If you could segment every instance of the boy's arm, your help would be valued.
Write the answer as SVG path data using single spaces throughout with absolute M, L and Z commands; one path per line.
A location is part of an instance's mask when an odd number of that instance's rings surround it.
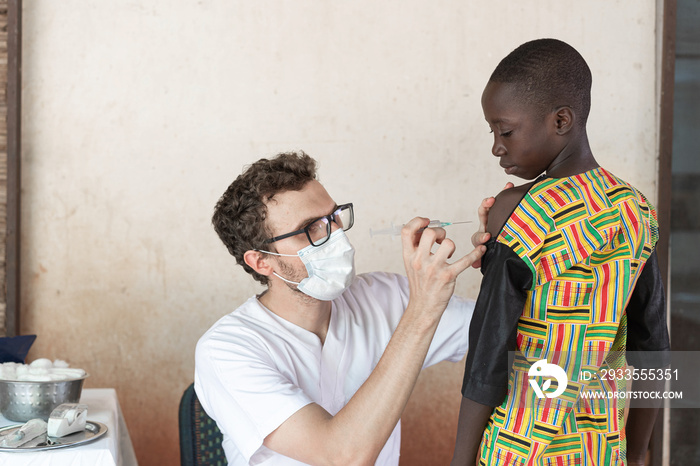
M 506 245 L 490 242 L 489 249 L 483 259 L 482 272 L 484 276 L 470 327 L 469 350 L 466 362 L 457 436 L 452 465 L 475 465 L 483 433 L 494 406 L 500 405 L 507 392 L 507 382 L 510 365 L 508 352 L 514 350 L 517 324 L 525 302 L 526 292 L 532 282 L 532 273 L 525 263 Z M 486 230 L 494 239 L 530 186 L 506 189 L 496 197 L 496 202 L 488 213 L 488 224 Z
M 485 230 L 489 233 L 491 238 L 496 238 L 512 213 L 535 182 L 534 181 L 514 188 L 512 183 L 508 183 L 505 189 L 496 196 L 495 201 L 492 206 L 487 212 L 488 217 L 487 224 L 485 224 Z M 481 221 L 482 217 L 481 208 L 479 214 Z
M 668 366 L 670 357 L 670 345 L 666 319 L 666 304 L 663 283 L 659 269 L 655 250 L 647 261 L 640 275 L 627 308 L 628 330 L 627 350 L 628 354 L 628 362 L 636 368 L 660 368 Z M 629 415 L 625 426 L 627 439 L 627 457 L 630 465 L 644 465 L 649 443 L 661 402 L 661 400 L 633 399 L 630 406 Z M 664 380 L 635 380 L 632 385 L 632 391 L 662 391 L 664 387 Z
M 492 237 L 491 233 L 487 230 L 489 217 L 491 214 L 491 209 L 494 205 L 496 201 L 496 197 L 488 197 L 482 201 L 478 209 L 479 226 L 477 231 L 472 236 L 471 241 L 473 246 L 477 247 L 484 244 Z M 504 187 L 503 191 L 513 188 L 514 184 L 508 181 Z M 481 268 L 481 258 L 472 264 L 472 267 L 477 268 Z M 505 219 L 494 220 L 494 224 L 500 221 L 499 225 L 502 225 L 505 221 Z M 503 212 L 498 215 L 503 217 Z
M 463 396 L 460 409 L 456 442 L 451 466 L 472 466 L 477 464 L 477 457 L 483 434 L 490 416 L 493 410 L 492 407 L 480 404 Z
M 661 399 L 647 400 L 642 401 L 634 399 L 631 404 L 625 428 L 627 439 L 627 464 L 630 466 L 644 466 L 651 437 L 661 403 Z M 634 381 L 632 390 L 637 391 L 647 391 L 654 392 L 663 390 L 664 384 L 663 380 Z

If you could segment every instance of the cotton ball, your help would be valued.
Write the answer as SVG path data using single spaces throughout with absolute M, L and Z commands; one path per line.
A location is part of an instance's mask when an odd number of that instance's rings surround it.
M 24 364 L 12 362 L 7 362 L 0 365 L 0 379 L 7 380 L 17 380 L 17 369 L 20 367 L 25 367 Z
M 53 367 L 56 368 L 68 368 L 69 366 L 69 364 L 65 361 L 58 359 L 56 359 L 53 363 Z
M 30 366 L 29 369 L 28 373 L 32 375 L 48 375 L 49 373 L 49 369 L 41 367 L 34 367 Z
M 53 365 L 52 361 L 46 358 L 41 358 L 34 360 L 30 365 L 30 367 L 35 368 L 50 369 Z
M 22 375 L 24 375 L 28 374 L 29 370 L 29 366 L 25 365 L 20 365 L 16 367 L 16 373 L 18 377 Z
M 21 381 L 42 382 L 45 382 L 52 381 L 48 373 L 45 375 L 38 375 L 32 374 L 18 375 L 18 380 Z
M 66 376 L 66 378 L 77 379 L 85 376 L 86 374 L 85 370 L 74 368 L 53 368 L 51 371 L 52 374 L 61 374 Z

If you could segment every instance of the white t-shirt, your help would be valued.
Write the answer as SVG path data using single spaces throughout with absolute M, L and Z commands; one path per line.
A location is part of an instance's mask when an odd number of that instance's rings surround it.
M 408 303 L 409 289 L 407 279 L 399 274 L 371 273 L 357 276 L 349 288 L 333 302 L 328 332 L 323 346 L 316 335 L 283 319 L 270 311 L 253 296 L 236 310 L 220 319 L 198 341 L 195 357 L 195 390 L 204 409 L 217 423 L 224 436 L 223 446 L 230 465 L 298 465 L 302 463 L 268 449 L 263 444 L 263 440 L 293 414 L 309 403 L 317 403 L 334 416 L 345 405 L 369 376 L 381 357 Z M 458 362 L 468 349 L 468 328 L 475 302 L 454 296 L 444 313 L 429 350 L 423 368 L 444 360 Z M 378 457 L 376 465 L 398 465 L 400 449 L 400 421 Z

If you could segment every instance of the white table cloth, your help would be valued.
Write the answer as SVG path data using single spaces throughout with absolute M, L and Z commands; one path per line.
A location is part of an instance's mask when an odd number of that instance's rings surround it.
M 109 431 L 99 439 L 85 444 L 43 451 L 0 452 L 0 465 L 23 466 L 138 466 L 128 431 L 119 404 L 115 390 L 108 388 L 103 389 L 83 389 L 80 402 L 88 405 L 88 413 L 87 420 L 105 424 Z M 22 424 L 14 421 L 9 421 L 0 415 L 0 427 Z

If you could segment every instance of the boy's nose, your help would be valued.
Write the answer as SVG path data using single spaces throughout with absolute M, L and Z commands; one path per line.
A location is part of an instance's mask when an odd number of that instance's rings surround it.
M 507 152 L 504 145 L 499 142 L 496 138 L 492 147 L 492 154 L 497 157 L 505 155 Z

